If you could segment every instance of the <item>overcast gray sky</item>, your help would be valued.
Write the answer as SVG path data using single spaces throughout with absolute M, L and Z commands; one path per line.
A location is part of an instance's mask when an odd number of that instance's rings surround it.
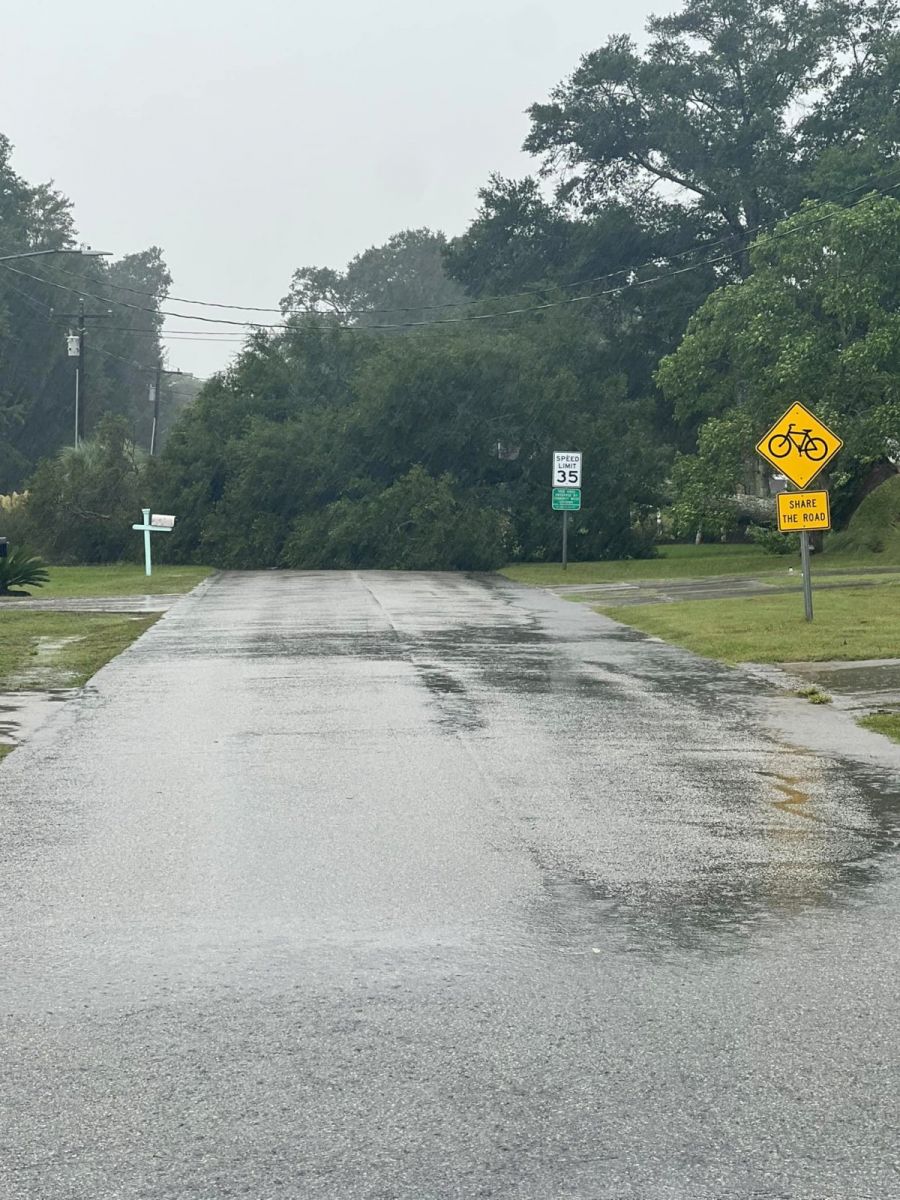
M 2 0 L 3 33 L 0 78 L 0 128 L 14 142 L 16 170 L 35 183 L 50 178 L 74 201 L 79 230 L 89 244 L 121 254 L 157 244 L 164 249 L 178 295 L 241 304 L 276 305 L 297 265 L 343 266 L 352 255 L 404 228 L 426 226 L 461 233 L 475 211 L 477 190 L 491 171 L 520 176 L 534 167 L 519 148 L 529 126 L 523 110 L 574 68 L 580 55 L 617 31 L 640 35 L 648 13 L 675 7 L 666 0 L 479 0 L 436 4 L 421 0 L 159 0 L 154 5 L 127 0 L 42 0 L 28 4 Z M 170 341 L 171 364 L 206 375 L 224 364 L 235 347 Z

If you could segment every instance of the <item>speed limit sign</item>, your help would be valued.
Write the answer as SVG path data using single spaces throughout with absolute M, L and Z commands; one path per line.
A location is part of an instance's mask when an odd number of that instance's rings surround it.
M 581 452 L 557 452 L 553 453 L 553 470 L 552 487 L 558 487 L 581 488 L 582 456 Z

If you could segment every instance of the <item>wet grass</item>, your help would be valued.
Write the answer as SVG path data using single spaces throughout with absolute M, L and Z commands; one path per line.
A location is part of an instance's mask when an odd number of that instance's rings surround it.
M 196 566 L 154 566 L 152 575 L 147 579 L 142 564 L 115 564 L 94 566 L 49 566 L 50 580 L 44 587 L 28 589 L 34 598 L 58 598 L 105 597 L 183 593 L 188 592 L 211 573 L 210 568 Z M 12 605 L 16 600 L 12 598 L 4 602 Z
M 502 574 L 514 581 L 541 586 L 685 578 L 728 575 L 754 575 L 762 572 L 771 573 L 782 568 L 786 575 L 793 561 L 766 553 L 751 545 L 669 545 L 659 547 L 659 557 L 644 559 L 570 563 L 565 572 L 559 563 L 513 564 L 504 568 Z
M 3 613 L 0 619 L 0 690 L 25 690 L 58 686 L 80 686 L 109 661 L 120 653 L 158 619 L 158 614 L 136 616 L 122 615 L 11 611 Z
M 884 735 L 900 743 L 900 712 L 894 711 L 879 711 L 858 719 L 858 724 L 867 729 Z
M 800 594 L 691 601 L 641 606 L 604 607 L 597 610 L 619 621 L 704 655 L 731 663 L 851 660 L 900 656 L 900 587 L 888 585 L 814 592 L 814 622 L 806 623 Z
M 730 575 L 747 576 L 773 583 L 800 584 L 798 555 L 771 555 L 752 545 L 666 545 L 659 547 L 659 557 L 644 559 L 573 563 L 564 572 L 559 563 L 511 564 L 500 572 L 513 581 L 540 586 L 712 578 Z M 851 578 L 855 569 L 877 566 L 891 567 L 897 564 L 879 554 L 860 552 L 851 554 L 827 553 L 814 557 L 814 569 L 839 571 Z

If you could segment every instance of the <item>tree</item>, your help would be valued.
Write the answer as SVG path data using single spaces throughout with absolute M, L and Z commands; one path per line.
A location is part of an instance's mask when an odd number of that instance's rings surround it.
M 74 245 L 74 226 L 71 214 L 71 202 L 50 184 L 30 185 L 13 170 L 11 160 L 13 147 L 8 139 L 0 132 L 0 244 L 5 255 L 37 248 L 62 248 Z
M 804 163 L 809 176 L 812 195 L 841 202 L 849 192 L 855 196 L 872 187 L 884 188 L 896 184 L 896 168 L 900 147 L 900 35 L 897 30 L 898 6 L 890 1 L 865 7 L 847 5 L 837 23 L 847 28 L 843 69 L 834 85 L 820 97 L 802 123 Z
M 110 314 L 103 319 L 89 321 L 86 426 L 89 436 L 108 411 L 126 418 L 133 436 L 146 446 L 149 432 L 148 386 L 160 354 L 159 331 L 163 322 L 158 310 L 171 282 L 160 249 L 153 247 L 111 263 L 91 257 L 51 256 L 0 263 L 0 491 L 20 487 L 42 456 L 52 455 L 73 436 L 74 359 L 68 358 L 65 337 L 68 328 L 59 314 L 73 311 L 82 296 L 89 314 Z M 76 243 L 70 201 L 50 185 L 30 185 L 12 170 L 10 143 L 0 134 L 0 246 L 5 254 L 40 249 L 73 249 Z
M 15 272 L 16 263 L 0 264 L 0 492 L 20 486 L 34 459 L 21 431 L 33 407 L 58 390 L 63 376 L 61 360 L 63 349 L 53 347 L 54 332 L 50 319 L 50 302 L 33 283 Z M 0 244 L 7 255 L 39 248 L 67 248 L 73 246 L 74 234 L 69 202 L 49 185 L 31 186 L 14 171 L 11 164 L 12 147 L 7 138 L 0 134 Z
M 444 253 L 447 269 L 474 297 L 521 290 L 520 299 L 530 292 L 540 299 L 556 285 L 587 281 L 615 283 L 623 283 L 639 264 L 677 254 L 691 245 L 701 231 L 680 215 L 677 227 L 673 225 L 669 206 L 648 202 L 637 209 L 616 198 L 609 198 L 581 214 L 561 200 L 549 201 L 543 195 L 539 181 L 531 177 L 516 181 L 494 175 L 479 193 L 480 205 L 475 218 L 463 235 L 449 243 Z
M 729 452 L 739 449 L 745 460 L 752 458 L 754 442 L 793 401 L 805 403 L 844 439 L 846 445 L 836 465 L 835 483 L 849 495 L 872 465 L 895 456 L 900 442 L 900 287 L 895 266 L 900 257 L 900 200 L 873 194 L 852 208 L 812 201 L 750 246 L 750 277 L 714 292 L 691 321 L 680 347 L 660 363 L 658 379 L 679 420 L 694 429 L 735 412 L 741 413 L 743 430 Z
M 39 548 L 44 556 L 54 562 L 108 562 L 131 556 L 137 549 L 131 526 L 139 514 L 143 495 L 141 462 L 128 438 L 127 426 L 121 418 L 107 417 L 100 423 L 94 439 L 82 443 L 78 448 L 66 447 L 54 458 L 43 460 L 30 483 L 22 530 L 25 540 Z
M 444 235 L 427 229 L 415 229 L 394 234 L 384 245 L 371 248 L 353 258 L 343 272 L 329 268 L 305 267 L 294 271 L 289 292 L 282 301 L 283 312 L 327 313 L 358 326 L 384 325 L 431 320 L 445 307 L 464 302 L 466 293 L 445 273 L 442 256 L 445 240 Z
M 734 530 L 738 522 L 739 512 L 736 496 L 744 473 L 747 445 L 752 435 L 746 412 L 736 409 L 721 417 L 710 418 L 700 429 L 696 454 L 679 455 L 673 466 L 673 483 L 676 497 L 672 510 L 675 537 L 694 538 L 723 538 Z
M 408 570 L 494 570 L 510 557 L 506 539 L 508 522 L 503 515 L 459 490 L 453 477 L 447 474 L 435 478 L 418 465 L 388 487 L 357 498 L 343 498 L 324 509 L 296 518 L 281 557 L 282 565 L 304 569 L 389 567 Z
M 572 268 L 573 229 L 561 209 L 544 199 L 538 181 L 531 177 L 518 181 L 492 175 L 487 185 L 478 191 L 480 205 L 476 216 L 464 235 L 451 241 L 443 251 L 447 272 L 475 296 L 506 292 L 519 288 L 533 290 L 536 283 L 557 279 Z
M 649 45 L 642 55 L 629 37 L 612 36 L 603 47 L 584 56 L 573 76 L 556 88 L 549 103 L 531 106 L 532 127 L 524 147 L 543 157 L 545 174 L 560 173 L 559 194 L 587 208 L 617 195 L 639 210 L 649 193 L 659 190 L 669 204 L 693 210 L 713 231 L 726 235 L 736 250 L 743 250 L 759 226 L 792 210 L 809 190 L 804 177 L 811 155 L 847 138 L 847 127 L 830 125 L 826 117 L 835 102 L 865 118 L 868 130 L 886 114 L 884 97 L 868 111 L 860 99 L 860 83 L 870 98 L 894 35 L 897 6 L 882 0 L 687 0 L 680 13 L 648 20 Z M 865 65 L 859 66 L 846 51 L 867 42 L 879 48 Z M 808 121 L 803 112 L 812 105 L 815 113 Z
M 93 269 L 90 290 L 111 300 L 95 302 L 97 309 L 112 309 L 110 320 L 93 322 L 89 354 L 93 350 L 91 390 L 87 422 L 97 422 L 104 413 L 118 414 L 127 419 L 134 443 L 149 448 L 153 406 L 149 402 L 149 388 L 154 379 L 155 368 L 162 356 L 160 337 L 164 319 L 159 313 L 171 285 L 171 276 L 160 248 L 152 245 L 147 250 L 129 254 L 107 264 L 100 260 Z
M 415 563 L 473 566 L 495 560 L 501 546 L 512 557 L 547 557 L 556 551 L 560 529 L 548 503 L 548 466 L 552 450 L 565 443 L 581 447 L 591 467 L 591 484 L 571 537 L 574 556 L 608 557 L 647 553 L 647 538 L 637 530 L 641 515 L 657 503 L 663 458 L 652 433 L 653 403 L 630 394 L 620 372 L 619 352 L 592 320 L 565 308 L 507 328 L 441 327 L 403 338 L 378 339 L 311 316 L 281 332 L 256 337 L 225 377 L 211 382 L 174 431 L 159 463 L 151 464 L 152 493 L 180 518 L 165 552 L 228 566 L 331 563 L 390 566 Z M 415 504 L 416 518 L 398 518 L 404 501 Z M 474 539 L 467 552 L 458 537 L 464 529 Z

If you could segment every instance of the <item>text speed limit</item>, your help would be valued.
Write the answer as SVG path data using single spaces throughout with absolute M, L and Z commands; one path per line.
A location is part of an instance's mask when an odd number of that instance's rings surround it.
M 554 452 L 553 459 L 553 470 L 552 487 L 559 487 L 564 486 L 581 488 L 582 456 L 581 452 Z

